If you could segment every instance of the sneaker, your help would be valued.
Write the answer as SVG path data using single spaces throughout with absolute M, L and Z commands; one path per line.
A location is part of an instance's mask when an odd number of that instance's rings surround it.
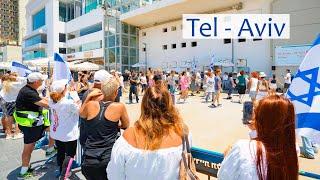
M 217 107 L 222 107 L 222 104 L 218 104 Z
M 53 155 L 56 154 L 57 150 L 55 148 L 51 151 L 46 151 L 45 156 L 48 157 Z
M 19 133 L 13 136 L 14 141 L 16 139 L 20 139 L 24 137 L 25 136 L 21 133 Z
M 35 148 L 35 150 L 40 149 L 49 144 L 49 141 L 47 137 L 45 136 L 43 137 L 39 140 L 36 142 L 35 146 L 34 150 Z
M 32 173 L 27 171 L 26 173 L 22 174 L 18 173 L 20 174 L 17 176 L 17 179 L 28 179 L 34 177 Z

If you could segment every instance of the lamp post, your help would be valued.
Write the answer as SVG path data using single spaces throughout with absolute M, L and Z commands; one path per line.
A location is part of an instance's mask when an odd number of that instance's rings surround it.
M 145 50 L 145 60 L 146 72 L 148 69 L 147 56 L 147 44 L 145 43 L 143 43 Z

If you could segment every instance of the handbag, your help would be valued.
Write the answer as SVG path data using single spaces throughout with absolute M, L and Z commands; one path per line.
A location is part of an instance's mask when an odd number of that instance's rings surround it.
M 195 164 L 193 158 L 191 154 L 191 150 L 188 138 L 186 134 L 184 134 L 182 138 L 182 143 L 183 147 L 182 154 L 181 153 L 182 157 L 180 164 L 179 176 L 179 180 L 200 180 L 198 176 L 196 175 L 196 171 Z

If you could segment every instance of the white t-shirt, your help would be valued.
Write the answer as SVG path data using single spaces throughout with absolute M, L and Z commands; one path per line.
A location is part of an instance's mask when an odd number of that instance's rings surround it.
M 124 87 L 124 80 L 123 76 L 120 76 L 119 78 L 119 82 L 121 87 Z
M 19 81 L 15 82 L 6 82 L 2 84 L 3 86 L 2 90 L 0 92 L 0 96 L 3 97 L 4 101 L 7 102 L 15 102 L 21 88 L 27 84 L 27 82 L 26 78 L 24 78 L 20 77 L 16 79 Z M 6 91 L 5 92 L 4 86 L 8 86 L 8 90 Z
M 147 83 L 147 81 L 146 76 L 141 76 L 140 79 L 141 84 L 142 84 L 146 85 Z
M 215 81 L 214 77 L 207 77 L 206 84 L 206 92 L 215 92 Z
M 49 106 L 51 109 L 52 114 L 51 121 L 50 131 L 50 135 L 53 139 L 65 142 L 77 140 L 79 137 L 79 130 L 78 126 L 79 118 L 79 112 L 80 106 L 75 103 L 74 100 L 65 98 L 64 96 L 59 102 L 55 103 L 51 100 L 49 102 Z
M 251 78 L 250 92 L 251 91 L 257 91 L 257 88 L 259 80 L 256 78 Z
M 257 148 L 256 141 L 254 140 L 239 140 L 239 141 L 235 143 L 229 153 L 222 162 L 221 167 L 218 173 L 218 179 L 225 180 L 259 180 L 258 175 L 256 169 L 256 152 Z M 266 176 L 267 168 L 266 164 L 263 167 L 265 172 L 264 176 Z M 265 157 L 264 158 L 263 162 L 266 162 L 266 157 Z M 263 151 L 264 157 L 265 155 L 265 151 L 263 149 Z
M 182 145 L 175 147 L 168 148 L 152 151 L 144 150 L 136 148 L 131 145 L 121 136 L 116 142 L 113 147 L 110 161 L 107 168 L 108 179 L 113 180 L 136 180 L 140 179 L 165 180 L 178 180 L 179 178 L 180 160 L 181 162 Z
M 290 84 L 291 84 L 291 73 L 287 73 L 285 77 L 285 83 Z

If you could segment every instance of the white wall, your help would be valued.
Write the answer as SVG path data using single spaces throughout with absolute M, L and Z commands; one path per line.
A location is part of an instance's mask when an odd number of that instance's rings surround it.
M 176 60 L 180 65 L 184 61 L 192 61 L 194 57 L 202 71 L 202 66 L 208 66 L 210 63 L 212 54 L 214 53 L 215 57 L 219 59 L 232 59 L 232 44 L 224 44 L 223 39 L 215 40 L 197 40 L 197 47 L 191 47 L 191 42 L 195 40 L 186 40 L 182 38 L 181 20 L 140 30 L 139 35 L 139 61 L 145 61 L 145 54 L 142 50 L 144 47 L 143 43 L 147 43 L 147 54 L 148 66 L 160 68 L 161 66 L 167 62 L 174 65 Z M 244 42 L 239 43 L 235 39 L 234 48 L 234 59 L 247 59 L 248 65 L 252 70 L 263 71 L 270 75 L 271 73 L 272 60 L 270 56 L 270 40 L 257 41 L 247 40 Z M 244 9 L 240 11 L 222 12 L 225 13 L 269 13 L 270 11 L 269 1 L 258 1 L 254 2 L 250 1 L 244 1 Z M 187 43 L 187 48 L 181 48 L 182 41 Z M 177 43 L 177 48 L 172 50 L 171 46 L 172 43 Z M 177 31 L 171 31 L 171 26 L 177 26 Z M 163 51 L 162 45 L 168 45 L 168 49 Z M 164 33 L 162 31 L 163 28 L 168 28 L 168 32 Z M 146 36 L 142 36 L 142 32 L 146 32 Z
M 315 39 L 320 32 L 320 0 L 275 0 L 272 4 L 272 13 L 289 13 L 291 22 L 290 27 L 290 39 L 286 40 L 274 40 L 272 44 L 273 48 L 272 49 L 272 54 L 274 54 L 274 49 L 276 46 L 289 45 L 293 45 L 312 44 Z M 283 82 L 283 77 L 286 73 L 286 69 L 290 69 L 294 72 L 297 70 L 298 66 L 281 66 L 283 67 L 277 66 L 275 72 L 279 78 L 280 81 Z

